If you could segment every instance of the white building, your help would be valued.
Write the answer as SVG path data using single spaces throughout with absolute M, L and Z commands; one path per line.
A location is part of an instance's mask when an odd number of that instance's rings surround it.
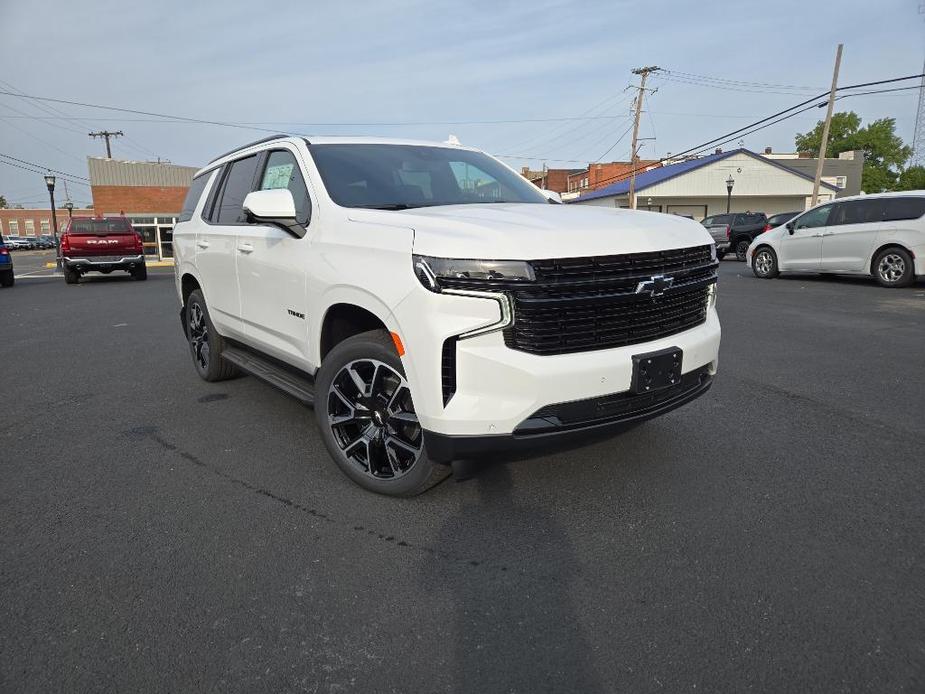
M 776 213 L 803 210 L 809 206 L 812 194 L 813 178 L 745 149 L 738 149 L 651 169 L 636 175 L 636 193 L 637 209 L 688 215 L 698 220 L 710 215 L 727 212 L 727 180 L 731 176 L 734 182 L 729 205 L 732 212 L 763 212 L 770 216 Z M 625 178 L 606 187 L 583 194 L 569 203 L 621 207 L 628 207 L 629 178 Z M 822 183 L 819 194 L 819 203 L 832 199 L 839 190 L 833 185 Z

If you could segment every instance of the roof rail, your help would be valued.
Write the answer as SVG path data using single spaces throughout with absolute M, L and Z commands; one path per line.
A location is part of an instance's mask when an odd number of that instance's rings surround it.
M 278 134 L 270 136 L 239 146 L 216 157 L 209 161 L 208 164 L 211 164 L 218 160 L 223 158 L 236 152 L 250 147 L 262 144 L 279 139 L 290 137 L 290 135 L 284 134 Z

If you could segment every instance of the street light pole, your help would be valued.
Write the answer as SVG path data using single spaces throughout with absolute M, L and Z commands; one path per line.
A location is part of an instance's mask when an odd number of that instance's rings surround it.
M 49 192 L 56 251 L 56 272 L 60 272 L 62 268 L 60 248 L 60 243 L 58 235 L 58 226 L 56 214 L 56 210 L 54 196 L 55 182 L 56 180 L 54 175 L 49 174 L 44 177 L 44 179 Z
M 65 203 L 64 207 L 67 209 L 68 213 L 68 219 L 70 220 L 72 217 L 72 212 L 74 207 L 73 203 L 69 200 Z
M 727 193 L 727 214 L 731 213 L 730 212 L 731 206 L 731 196 L 733 188 L 735 182 L 733 178 L 730 174 L 726 181 Z

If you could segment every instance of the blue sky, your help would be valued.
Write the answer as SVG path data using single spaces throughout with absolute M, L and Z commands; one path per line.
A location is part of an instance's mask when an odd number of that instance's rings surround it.
M 250 123 L 287 132 L 393 136 L 443 140 L 452 132 L 462 141 L 503 157 L 511 165 L 578 167 L 610 150 L 603 160 L 628 160 L 631 68 L 655 64 L 673 72 L 653 79 L 641 130 L 644 158 L 677 152 L 801 101 L 816 92 L 791 88 L 759 88 L 725 83 L 723 89 L 687 83 L 682 73 L 746 82 L 827 89 L 837 42 L 845 43 L 840 85 L 920 73 L 925 53 L 925 19 L 914 0 L 844 1 L 838 4 L 793 1 L 721 3 L 654 1 L 431 2 L 414 0 L 334 2 L 219 3 L 164 0 L 155 3 L 0 0 L 0 89 L 204 119 Z M 103 142 L 86 137 L 89 129 L 123 130 L 128 137 L 114 141 L 114 157 L 129 159 L 163 158 L 195 166 L 230 148 L 261 136 L 260 130 L 146 121 L 144 117 L 58 104 L 50 114 L 17 97 L 0 95 L 0 153 L 86 177 L 86 155 L 103 155 Z M 856 110 L 864 120 L 894 116 L 901 136 L 912 143 L 917 91 L 846 98 L 837 107 Z M 46 195 L 40 175 L 0 164 L 0 193 L 10 201 L 40 206 Z M 792 150 L 794 133 L 807 130 L 824 114 L 821 108 L 743 139 L 750 149 Z M 585 120 L 506 123 L 471 122 L 580 117 Z M 71 198 L 87 204 L 90 189 L 71 185 Z M 62 114 L 79 120 L 49 119 Z

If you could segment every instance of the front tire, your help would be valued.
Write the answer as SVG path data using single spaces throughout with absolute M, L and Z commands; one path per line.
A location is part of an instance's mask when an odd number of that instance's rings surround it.
M 743 262 L 746 260 L 746 254 L 748 249 L 752 242 L 746 239 L 743 239 L 736 242 L 735 247 L 736 260 Z
M 873 263 L 874 276 L 881 285 L 888 288 L 909 287 L 914 281 L 914 267 L 912 258 L 908 252 L 901 248 L 893 247 L 881 251 L 876 257 Z
M 194 290 L 187 299 L 186 312 L 186 330 L 194 365 L 197 372 L 203 380 L 210 382 L 225 380 L 238 376 L 240 372 L 236 367 L 222 359 L 222 353 L 225 347 L 224 339 L 216 330 L 209 315 L 205 300 L 200 290 Z
M 752 260 L 752 269 L 755 276 L 762 279 L 771 279 L 776 278 L 779 274 L 777 257 L 773 249 L 767 246 L 761 246 L 755 250 Z
M 1 274 L 0 275 L 0 286 L 7 287 L 12 287 L 15 281 L 13 269 L 10 269 Z
M 315 417 L 321 434 L 330 454 L 345 475 L 367 490 L 391 496 L 412 496 L 422 493 L 449 475 L 450 467 L 431 462 L 426 453 L 422 430 L 415 412 L 404 370 L 390 335 L 385 330 L 374 330 L 348 338 L 334 347 L 324 359 L 316 377 Z

